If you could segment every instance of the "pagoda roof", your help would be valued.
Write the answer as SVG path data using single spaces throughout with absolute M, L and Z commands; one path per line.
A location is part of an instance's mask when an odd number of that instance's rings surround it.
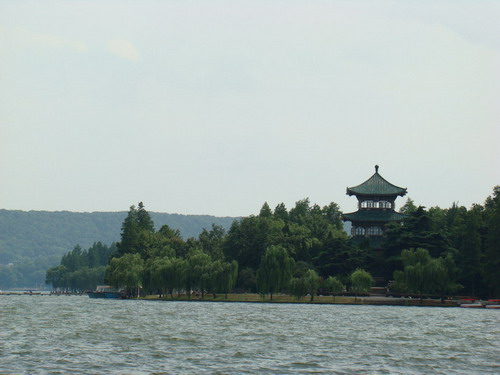
M 400 221 L 404 220 L 407 215 L 400 213 L 391 210 L 367 209 L 363 209 L 355 212 L 343 214 L 343 221 L 366 222 L 379 222 Z
M 375 196 L 404 196 L 407 192 L 407 188 L 399 187 L 390 183 L 381 176 L 378 172 L 378 164 L 375 167 L 375 173 L 367 180 L 361 184 L 353 187 L 348 187 L 346 194 L 352 196 L 352 195 Z

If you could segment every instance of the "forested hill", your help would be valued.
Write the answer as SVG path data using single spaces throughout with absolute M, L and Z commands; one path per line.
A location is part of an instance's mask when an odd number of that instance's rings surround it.
M 34 286 L 34 282 L 39 283 L 44 280 L 46 268 L 59 264 L 62 255 L 72 250 L 77 243 L 84 249 L 89 247 L 95 242 L 99 241 L 107 245 L 119 240 L 122 223 L 128 212 L 101 212 L 83 213 L 63 211 L 56 212 L 38 211 L 24 211 L 0 209 L 0 288 Z M 227 230 L 235 218 L 229 217 L 217 217 L 205 215 L 185 215 L 149 212 L 157 229 L 166 224 L 172 228 L 179 230 L 184 238 L 197 237 L 204 228 L 211 228 L 212 223 L 219 225 Z

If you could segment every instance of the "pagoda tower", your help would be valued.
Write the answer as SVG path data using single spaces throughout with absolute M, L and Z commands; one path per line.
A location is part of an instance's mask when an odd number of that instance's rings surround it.
M 375 165 L 375 174 L 361 184 L 353 187 L 348 187 L 346 194 L 350 196 L 354 195 L 358 200 L 358 211 L 344 214 L 342 220 L 352 222 L 352 229 L 351 234 L 354 239 L 361 240 L 365 239 L 369 240 L 371 247 L 377 247 L 377 245 L 383 237 L 385 229 L 385 225 L 390 222 L 401 222 L 406 216 L 395 211 L 395 201 L 398 196 L 403 197 L 407 192 L 407 188 L 402 188 L 390 183 L 381 176 L 378 172 L 379 166 Z

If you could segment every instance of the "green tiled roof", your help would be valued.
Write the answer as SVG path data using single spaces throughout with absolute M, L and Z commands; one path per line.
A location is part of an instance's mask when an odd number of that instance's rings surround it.
M 363 195 L 386 196 L 404 196 L 407 192 L 406 188 L 399 187 L 390 183 L 383 178 L 378 172 L 378 166 L 376 166 L 376 173 L 367 180 L 361 184 L 353 187 L 348 187 L 346 194 L 350 195 Z
M 406 215 L 390 210 L 368 209 L 363 209 L 352 213 L 348 213 L 343 215 L 343 221 L 366 222 L 382 222 L 397 221 L 401 221 L 405 219 Z

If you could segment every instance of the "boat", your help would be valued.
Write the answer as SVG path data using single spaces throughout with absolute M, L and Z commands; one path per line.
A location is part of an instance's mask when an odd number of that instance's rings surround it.
M 129 298 L 128 294 L 127 293 L 123 291 L 119 291 L 112 287 L 107 285 L 99 285 L 101 286 L 97 286 L 95 291 L 91 291 L 87 292 L 89 298 L 93 298 L 114 299 L 125 299 Z
M 500 299 L 489 299 L 485 305 L 485 308 L 492 309 L 500 309 Z
M 485 306 L 483 303 L 474 299 L 464 299 L 462 300 L 466 302 L 465 303 L 461 303 L 459 306 L 465 308 L 484 308 Z
M 483 308 L 486 306 L 479 302 L 477 303 L 468 303 L 460 304 L 459 306 L 463 308 Z

